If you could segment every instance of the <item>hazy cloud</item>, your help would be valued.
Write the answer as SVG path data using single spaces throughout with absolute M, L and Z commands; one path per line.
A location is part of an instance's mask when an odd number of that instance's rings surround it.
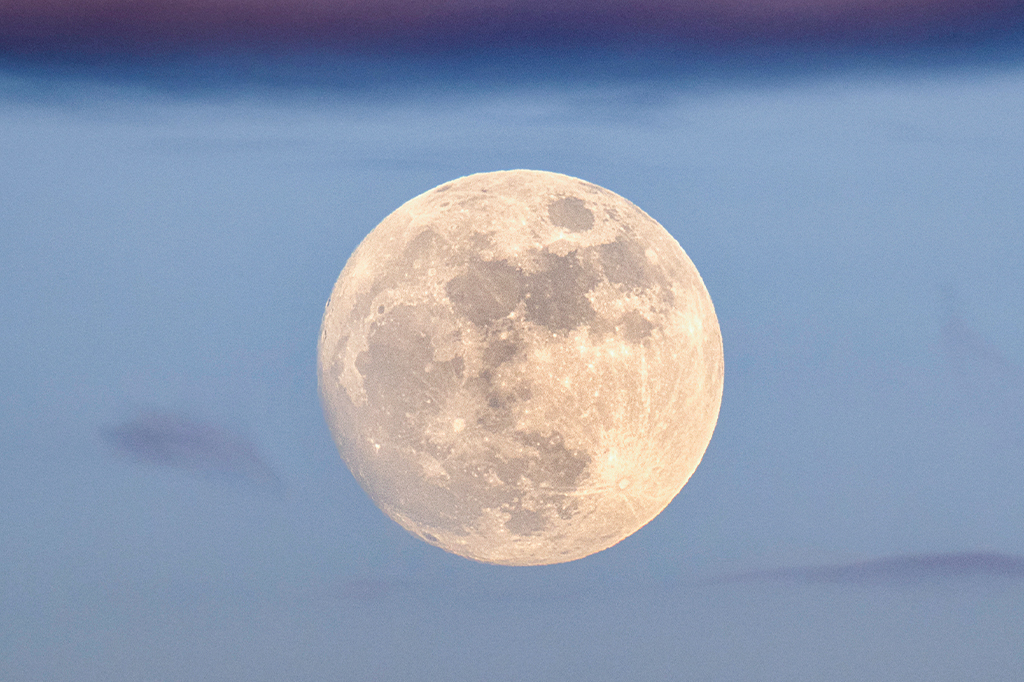
M 264 461 L 253 444 L 241 436 L 217 425 L 195 420 L 179 414 L 164 412 L 150 412 L 112 427 L 101 429 L 102 438 L 120 452 L 140 462 L 198 472 L 214 472 L 235 474 L 277 488 L 284 488 L 281 479 Z

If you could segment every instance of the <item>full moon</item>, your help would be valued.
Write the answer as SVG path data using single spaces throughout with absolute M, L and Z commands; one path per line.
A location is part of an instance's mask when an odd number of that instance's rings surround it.
M 365 491 L 384 512 L 412 534 L 447 551 L 481 562 L 508 565 L 543 565 L 576 560 L 612 546 L 651 521 L 679 493 L 703 457 L 718 418 L 724 378 L 722 338 L 712 302 L 699 273 L 677 241 L 656 221 L 620 195 L 579 179 L 549 172 L 514 170 L 471 175 L 441 185 L 404 203 L 368 234 L 346 263 L 326 305 L 318 348 L 318 382 L 326 418 L 344 460 Z

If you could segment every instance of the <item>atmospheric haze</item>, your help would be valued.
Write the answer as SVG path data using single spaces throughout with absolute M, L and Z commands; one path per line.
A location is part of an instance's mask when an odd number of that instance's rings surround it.
M 239 28 L 214 0 L 179 4 L 166 0 L 128 3 L 8 1 L 0 3 L 0 473 L 0 677 L 7 681 L 212 680 L 219 682 L 485 680 L 914 682 L 1024 680 L 1024 457 L 1024 174 L 1024 75 L 1019 24 L 964 32 L 943 12 L 916 14 L 938 40 L 919 42 L 897 31 L 876 50 L 824 36 L 802 57 L 769 37 L 752 51 L 708 32 L 707 52 L 620 50 L 607 34 L 583 48 L 514 50 L 410 59 L 378 42 L 359 55 L 266 36 L 288 26 L 268 19 L 244 50 L 228 40 Z M 330 288 L 368 230 L 404 202 L 457 177 L 499 168 L 535 168 L 587 179 L 637 203 L 685 247 L 712 295 L 730 366 L 718 424 L 703 460 L 681 493 L 649 523 L 613 546 L 575 562 L 514 568 L 467 561 L 411 536 L 378 510 L 340 459 L 318 398 L 316 345 Z M 288 483 L 287 497 L 233 473 L 251 454 Z M 160 45 L 185 24 L 208 37 L 207 47 Z M 469 277 L 451 289 L 466 301 L 494 293 Z M 475 39 L 455 25 L 445 39 L 461 50 Z M 999 3 L 946 3 L 978 17 Z M 910 6 L 875 2 L 867 20 Z M 268 0 L 244 4 L 272 15 L 285 3 Z M 546 211 L 586 218 L 569 202 Z M 152 406 L 154 416 L 134 415 L 124 405 Z

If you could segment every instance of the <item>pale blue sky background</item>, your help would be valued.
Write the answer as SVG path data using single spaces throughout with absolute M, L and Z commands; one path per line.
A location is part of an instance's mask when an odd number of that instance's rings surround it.
M 166 90 L 151 84 L 0 72 L 0 606 L 0 678 L 11 681 L 208 680 L 1024 680 L 1024 580 L 945 577 L 907 585 L 707 584 L 735 572 L 945 551 L 1024 551 L 1024 66 L 1004 63 L 958 68 L 813 69 L 780 77 L 547 80 L 449 88 L 443 82 L 365 91 L 327 88 Z M 720 421 L 704 462 L 670 508 L 634 536 L 599 555 L 561 566 L 515 569 L 477 565 L 419 542 L 383 516 L 357 487 L 331 443 L 316 395 L 315 346 L 324 303 L 350 251 L 386 214 L 420 192 L 467 173 L 512 168 L 551 170 L 585 178 L 633 200 L 677 237 L 702 274 L 719 313 L 726 353 L 726 381 Z M 247 481 L 138 464 L 114 452 L 99 431 L 149 409 L 182 412 L 250 439 L 287 484 L 283 497 Z M 968 335 L 943 334 L 951 322 Z

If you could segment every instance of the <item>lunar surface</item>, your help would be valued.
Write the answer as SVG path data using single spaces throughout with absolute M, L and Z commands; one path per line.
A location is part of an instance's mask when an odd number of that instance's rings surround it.
M 698 271 L 675 239 L 647 214 L 619 195 L 576 178 L 547 172 L 520 170 L 471 175 L 437 187 L 403 204 L 364 239 L 345 266 L 326 306 L 318 349 L 319 386 L 326 417 L 346 464 L 377 506 L 409 532 L 449 552 L 483 562 L 510 565 L 552 564 L 578 559 L 612 546 L 645 525 L 665 508 L 692 475 L 707 448 L 718 417 L 723 387 L 723 345 L 713 305 Z

